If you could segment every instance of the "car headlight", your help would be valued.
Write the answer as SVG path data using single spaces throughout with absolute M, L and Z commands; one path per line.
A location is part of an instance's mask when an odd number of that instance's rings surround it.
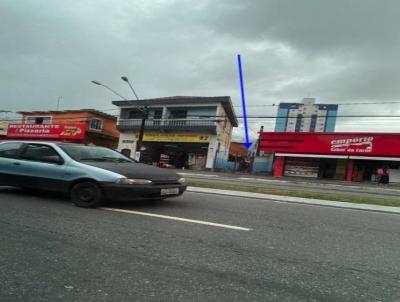
M 115 182 L 118 184 L 134 185 L 149 184 L 153 182 L 151 180 L 143 179 L 134 179 L 122 178 L 120 179 L 119 179 Z
M 186 179 L 185 178 L 182 178 L 178 179 L 178 182 L 182 184 L 185 184 L 186 183 Z

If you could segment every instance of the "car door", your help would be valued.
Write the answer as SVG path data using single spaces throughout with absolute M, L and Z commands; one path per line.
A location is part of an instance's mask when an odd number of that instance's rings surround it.
M 36 143 L 24 144 L 14 164 L 16 166 L 15 171 L 18 177 L 19 182 L 18 186 L 33 188 L 55 191 L 67 191 L 69 184 L 65 179 L 66 167 L 65 161 L 62 157 L 54 148 L 49 145 Z
M 8 142 L 0 144 L 0 185 L 15 185 L 16 181 L 16 175 L 15 173 L 18 167 L 14 164 L 16 160 L 18 152 L 19 152 L 23 144 L 20 142 Z

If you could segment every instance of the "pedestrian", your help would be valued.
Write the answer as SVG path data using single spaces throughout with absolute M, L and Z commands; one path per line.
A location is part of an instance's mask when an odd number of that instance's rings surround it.
M 382 184 L 388 186 L 389 184 L 389 167 L 387 166 L 386 165 L 383 169 L 383 173 L 381 179 L 382 177 Z
M 383 168 L 381 167 L 377 169 L 376 172 L 376 181 L 379 183 L 377 184 L 382 184 L 382 176 L 384 172 Z

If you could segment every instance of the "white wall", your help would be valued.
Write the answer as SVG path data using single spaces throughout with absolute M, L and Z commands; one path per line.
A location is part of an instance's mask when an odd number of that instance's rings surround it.
M 0 121 L 0 135 L 7 135 L 8 124 L 11 122 L 5 121 Z
M 132 131 L 129 132 L 121 132 L 119 140 L 118 149 L 120 151 L 123 149 L 130 149 L 132 158 L 135 153 L 136 149 L 136 133 L 135 133 Z
M 400 169 L 390 169 L 389 172 L 390 173 L 389 178 L 389 183 L 400 183 Z
M 218 144 L 217 136 L 212 136 L 210 140 L 207 156 L 206 167 L 206 169 L 211 169 L 214 167 L 214 163 Z

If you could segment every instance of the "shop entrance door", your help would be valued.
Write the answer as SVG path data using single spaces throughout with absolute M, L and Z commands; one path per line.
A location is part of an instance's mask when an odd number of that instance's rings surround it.
M 313 178 L 317 178 L 318 176 L 320 164 L 320 158 L 305 158 L 287 157 L 285 161 L 285 165 L 284 176 L 293 176 Z
M 335 159 L 321 159 L 319 175 L 318 174 L 319 178 L 332 179 L 335 177 L 336 171 L 337 160 Z

